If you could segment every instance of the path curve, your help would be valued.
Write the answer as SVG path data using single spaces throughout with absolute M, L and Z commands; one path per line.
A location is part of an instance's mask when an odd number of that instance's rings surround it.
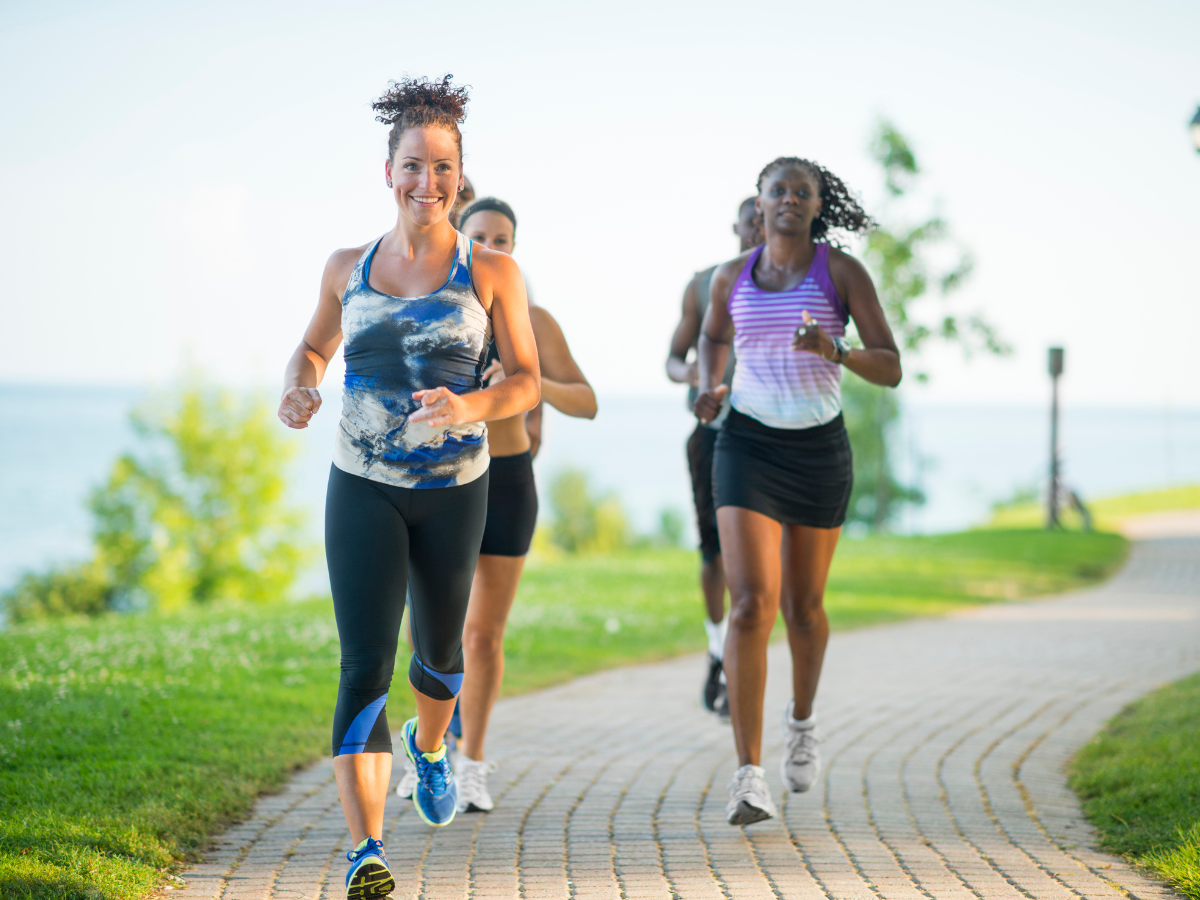
M 818 705 L 825 763 L 820 784 L 806 795 L 784 795 L 777 771 L 789 663 L 783 643 L 772 646 L 764 755 L 768 778 L 780 798 L 780 819 L 741 829 L 724 823 L 725 785 L 735 769 L 730 731 L 697 706 L 703 663 L 695 656 L 608 672 L 498 704 L 490 747 L 501 769 L 491 778 L 498 806 L 492 814 L 459 816 L 447 829 L 430 830 L 392 793 L 387 806 L 386 843 L 400 898 L 543 898 L 755 900 L 828 897 L 840 900 L 1066 900 L 1177 897 L 1172 891 L 1099 851 L 1062 772 L 1069 757 L 1115 712 L 1150 689 L 1200 669 L 1200 538 L 1139 541 L 1122 573 L 1101 588 L 1043 601 L 1006 603 L 953 616 L 836 634 L 831 641 Z M 187 885 L 167 895 L 195 900 L 340 899 L 348 839 L 328 758 L 295 777 L 281 793 L 260 799 L 250 819 L 219 837 L 205 861 L 184 874 Z

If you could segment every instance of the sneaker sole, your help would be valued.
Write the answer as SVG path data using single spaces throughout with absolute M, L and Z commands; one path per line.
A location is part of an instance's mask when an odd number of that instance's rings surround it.
M 775 817 L 771 812 L 754 806 L 744 801 L 740 801 L 734 811 L 728 815 L 727 820 L 729 824 L 738 826 L 751 824 Z
M 385 867 L 376 863 L 367 862 L 354 875 L 346 890 L 346 900 L 375 900 L 386 897 L 395 890 L 395 881 L 389 870 Z
M 422 808 L 420 803 L 416 802 L 415 797 L 415 787 L 414 794 L 412 798 L 413 806 L 421 819 L 428 825 L 435 828 L 444 827 L 450 824 L 453 820 L 457 810 L 452 810 L 448 818 L 443 822 L 436 822 L 429 818 Z M 405 754 L 409 760 L 416 768 L 416 762 L 411 752 L 407 732 L 407 728 L 402 741 Z

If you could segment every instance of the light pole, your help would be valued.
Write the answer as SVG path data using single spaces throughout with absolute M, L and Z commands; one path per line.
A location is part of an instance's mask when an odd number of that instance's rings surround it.
M 1059 377 L 1063 374 L 1064 362 L 1064 350 L 1060 347 L 1050 347 L 1048 358 L 1048 367 L 1052 380 L 1052 394 L 1050 444 L 1050 472 L 1047 529 L 1059 528 L 1059 458 L 1058 425 L 1059 412 L 1058 393 Z
M 1198 153 L 1200 153 L 1200 107 L 1198 107 L 1196 113 L 1190 123 L 1190 133 L 1194 144 Z

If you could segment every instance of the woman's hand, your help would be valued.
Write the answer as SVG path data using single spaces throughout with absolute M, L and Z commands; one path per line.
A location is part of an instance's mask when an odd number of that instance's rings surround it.
M 791 345 L 794 350 L 811 352 L 828 361 L 832 360 L 838 354 L 832 339 L 810 315 L 805 309 L 802 314 L 804 324 L 798 328 Z
M 506 378 L 502 363 L 497 358 L 485 369 L 481 376 L 484 387 L 491 387 L 499 384 Z
M 467 411 L 467 404 L 462 397 L 443 387 L 412 392 L 413 399 L 420 401 L 423 406 L 409 416 L 409 421 L 424 422 L 431 427 L 446 427 L 473 421 Z
M 693 407 L 694 413 L 701 423 L 707 424 L 714 420 L 720 412 L 725 398 L 729 392 L 729 386 L 721 384 L 713 389 L 699 394 Z
M 292 387 L 285 391 L 282 397 L 277 414 L 279 419 L 287 426 L 294 429 L 302 429 L 308 427 L 308 423 L 321 406 L 322 402 L 319 392 L 316 388 Z

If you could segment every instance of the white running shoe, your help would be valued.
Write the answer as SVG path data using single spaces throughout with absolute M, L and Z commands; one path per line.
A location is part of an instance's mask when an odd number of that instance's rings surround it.
M 820 770 L 820 756 L 816 732 L 815 723 L 805 727 L 799 727 L 793 717 L 794 701 L 789 701 L 783 713 L 783 727 L 785 746 L 780 767 L 781 777 L 785 786 L 792 792 L 804 792 L 809 790 L 815 782 Z
M 487 784 L 487 776 L 498 768 L 497 763 L 488 761 L 476 761 L 469 758 L 464 754 L 460 754 L 456 766 L 456 775 L 458 783 L 458 812 L 490 812 L 494 806 Z
M 745 825 L 775 817 L 777 813 L 776 808 L 770 796 L 770 791 L 765 779 L 765 773 L 762 767 L 751 765 L 744 765 L 738 769 L 728 786 L 730 798 L 727 808 L 727 821 L 732 825 Z
M 404 761 L 404 770 L 396 788 L 396 795 L 403 799 L 411 800 L 418 780 L 416 768 L 405 756 Z

